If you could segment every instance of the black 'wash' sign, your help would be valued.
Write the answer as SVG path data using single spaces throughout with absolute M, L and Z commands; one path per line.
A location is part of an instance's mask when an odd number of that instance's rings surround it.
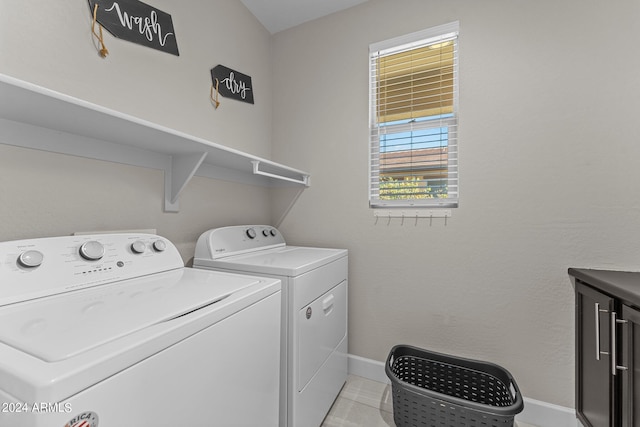
M 238 100 L 247 103 L 254 104 L 253 88 L 252 87 L 251 77 L 221 65 L 218 65 L 211 70 L 212 81 L 214 88 L 217 86 L 219 92 L 222 96 Z
M 92 15 L 96 4 L 98 5 L 96 19 L 103 27 L 116 37 L 179 56 L 176 38 L 171 17 L 172 16 L 137 0 L 88 0 Z

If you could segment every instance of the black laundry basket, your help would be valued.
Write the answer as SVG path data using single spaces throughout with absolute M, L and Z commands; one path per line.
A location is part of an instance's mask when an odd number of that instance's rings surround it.
M 390 351 L 385 368 L 386 374 L 390 378 L 392 387 L 394 421 L 397 427 L 512 427 L 514 423 L 514 416 L 523 410 L 524 405 L 518 386 L 510 373 L 500 366 L 491 363 L 445 355 L 406 345 L 397 345 Z

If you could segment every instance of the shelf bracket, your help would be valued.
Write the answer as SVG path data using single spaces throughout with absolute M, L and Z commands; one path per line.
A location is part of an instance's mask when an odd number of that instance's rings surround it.
M 203 153 L 186 154 L 175 155 L 171 156 L 171 163 L 169 168 L 165 169 L 165 212 L 178 212 L 179 208 L 178 198 L 180 194 L 186 186 L 202 163 L 207 155 L 207 151 Z
M 256 160 L 252 160 L 251 162 L 253 166 L 253 174 L 291 182 L 298 184 L 304 185 L 306 187 L 310 187 L 310 175 L 302 175 L 302 179 L 297 179 L 275 174 L 270 173 L 259 170 L 259 166 L 262 161 Z

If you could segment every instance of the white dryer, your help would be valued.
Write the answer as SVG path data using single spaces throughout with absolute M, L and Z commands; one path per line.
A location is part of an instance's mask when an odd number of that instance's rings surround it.
M 347 283 L 348 261 L 347 250 L 322 248 L 288 246 L 278 230 L 269 226 L 254 225 L 225 227 L 210 230 L 201 235 L 197 242 L 193 266 L 199 268 L 256 275 L 282 279 L 282 329 L 281 427 L 319 427 L 345 382 L 347 375 Z
M 108 427 L 141 426 L 168 427 L 194 425 L 229 427 L 277 426 L 279 422 L 279 389 L 281 288 L 280 280 L 185 268 L 180 256 L 172 242 L 158 236 L 143 234 L 110 234 L 33 239 L 0 243 L 0 426 L 25 427 Z

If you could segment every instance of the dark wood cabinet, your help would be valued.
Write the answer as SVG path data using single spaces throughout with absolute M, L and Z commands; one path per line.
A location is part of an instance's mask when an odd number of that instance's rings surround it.
M 622 317 L 627 323 L 623 325 L 622 353 L 623 355 L 622 360 L 627 369 L 626 374 L 621 376 L 622 394 L 623 398 L 622 403 L 622 426 L 640 426 L 640 310 L 624 305 L 622 307 Z
M 577 416 L 585 427 L 640 427 L 640 273 L 597 270 L 569 269 L 569 273 L 574 280 L 576 300 L 576 408 Z
M 611 339 L 610 318 L 607 314 L 615 309 L 614 299 L 607 296 L 577 281 L 575 286 L 576 290 L 576 410 L 579 418 L 586 427 L 608 427 L 618 425 L 615 418 L 618 412 L 615 408 L 616 403 L 615 399 L 617 383 L 611 374 L 610 361 Z

